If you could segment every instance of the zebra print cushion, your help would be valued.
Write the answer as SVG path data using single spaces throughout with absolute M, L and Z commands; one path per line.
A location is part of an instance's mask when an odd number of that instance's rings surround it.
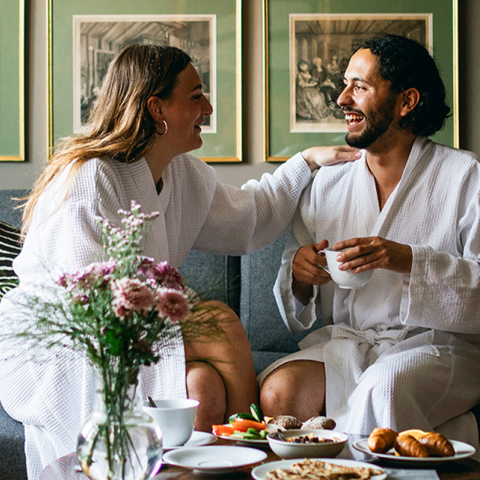
M 9 290 L 18 284 L 18 279 L 13 270 L 12 263 L 15 257 L 20 253 L 21 247 L 20 232 L 19 230 L 0 221 L 0 299 Z

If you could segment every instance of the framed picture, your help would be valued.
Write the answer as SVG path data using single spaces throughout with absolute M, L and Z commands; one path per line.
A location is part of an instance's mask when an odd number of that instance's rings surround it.
M 193 153 L 208 162 L 238 162 L 242 160 L 241 60 L 241 0 L 227 0 L 223 2 L 212 0 L 188 0 L 181 2 L 173 0 L 138 0 L 134 3 L 126 0 L 105 0 L 101 2 L 90 0 L 79 2 L 72 0 L 49 0 L 49 143 L 52 147 L 60 138 L 84 131 L 91 106 L 96 97 L 109 64 L 116 54 L 129 44 L 142 43 L 177 46 L 187 52 L 202 81 L 204 93 L 213 106 L 213 113 L 202 126 L 203 147 Z
M 25 81 L 24 74 L 24 0 L 2 0 L 2 8 L 0 16 L 0 93 L 1 97 L 0 108 L 0 161 L 25 161 L 25 133 L 24 100 Z
M 344 144 L 347 130 L 345 120 L 341 110 L 332 99 L 333 89 L 342 81 L 343 73 L 347 65 L 353 43 L 370 35 L 395 34 L 414 39 L 425 46 L 437 61 L 447 92 L 447 100 L 452 110 L 452 115 L 447 121 L 444 129 L 433 136 L 435 141 L 452 146 L 459 145 L 458 109 L 457 0 L 405 0 L 401 2 L 338 0 L 333 4 L 327 0 L 295 0 L 280 2 L 273 0 L 264 0 L 265 68 L 265 152 L 267 161 L 282 161 L 299 151 L 314 145 L 329 145 Z

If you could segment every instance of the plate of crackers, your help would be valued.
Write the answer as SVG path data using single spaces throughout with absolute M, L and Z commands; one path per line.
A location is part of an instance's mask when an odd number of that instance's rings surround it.
M 387 428 L 375 428 L 368 438 L 357 440 L 353 445 L 356 450 L 389 462 L 416 465 L 431 465 L 464 459 L 473 456 L 476 451 L 474 447 L 466 443 L 448 439 L 438 432 L 426 432 L 419 429 L 410 429 L 399 433 Z
M 306 459 L 302 460 L 298 459 L 291 459 L 265 463 L 254 468 L 251 472 L 252 477 L 256 480 L 305 480 L 318 477 L 326 480 L 330 478 L 333 480 L 353 479 L 352 478 L 363 480 L 371 479 L 374 480 L 382 480 L 386 478 L 387 474 L 384 469 L 368 463 L 342 459 Z

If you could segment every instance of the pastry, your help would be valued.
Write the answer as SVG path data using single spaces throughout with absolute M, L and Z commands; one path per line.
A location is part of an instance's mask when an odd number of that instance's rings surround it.
M 336 422 L 332 419 L 327 417 L 321 416 L 316 416 L 309 419 L 302 424 L 301 429 L 323 429 L 332 430 L 336 427 Z
M 394 445 L 394 441 L 398 434 L 395 431 L 388 428 L 380 428 L 376 427 L 371 433 L 368 439 L 367 443 L 369 448 L 372 452 L 379 453 L 384 453 L 391 449 Z
M 411 435 L 397 435 L 394 442 L 394 447 L 396 452 L 402 456 L 413 457 L 425 458 L 429 456 L 427 448 L 418 441 Z
M 449 457 L 455 455 L 455 451 L 452 445 L 448 439 L 439 433 L 433 433 L 429 432 L 419 438 L 418 442 L 426 447 L 430 456 L 439 457 Z

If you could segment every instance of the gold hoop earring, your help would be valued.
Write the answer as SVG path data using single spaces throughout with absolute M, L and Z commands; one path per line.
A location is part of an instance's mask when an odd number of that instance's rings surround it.
M 163 123 L 165 128 L 163 132 L 159 132 L 158 129 L 158 124 L 156 124 L 155 130 L 157 135 L 161 136 L 165 135 L 168 131 L 168 126 L 166 121 L 164 120 L 162 120 Z

